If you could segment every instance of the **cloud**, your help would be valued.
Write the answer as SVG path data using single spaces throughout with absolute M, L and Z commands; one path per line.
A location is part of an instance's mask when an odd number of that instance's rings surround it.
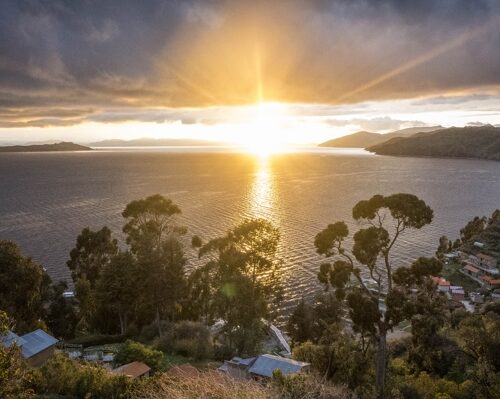
M 216 106 L 251 103 L 260 98 L 297 103 L 312 103 L 325 106 L 381 100 L 435 96 L 426 105 L 455 104 L 488 100 L 478 95 L 458 97 L 447 94 L 491 88 L 498 94 L 500 85 L 500 3 L 496 0 L 450 0 L 438 2 L 433 0 L 333 0 L 289 1 L 283 2 L 223 0 L 149 1 L 118 0 L 103 2 L 92 0 L 78 2 L 30 0 L 3 0 L 0 5 L 0 114 L 11 116 L 3 118 L 2 126 L 54 124 L 63 125 L 84 121 L 140 120 L 169 121 L 171 116 L 149 111 L 153 108 L 174 108 Z M 74 117 L 58 115 L 52 111 L 63 108 L 82 114 Z M 380 120 L 380 126 L 394 126 L 397 122 Z M 185 124 L 199 121 L 185 116 Z
M 380 117 L 368 119 L 361 118 L 349 119 L 327 119 L 326 121 L 329 125 L 337 127 L 350 126 L 358 126 L 359 129 L 374 132 L 379 132 L 392 131 L 412 127 L 421 127 L 428 126 L 428 124 L 417 120 L 395 120 L 387 116 L 385 117 Z

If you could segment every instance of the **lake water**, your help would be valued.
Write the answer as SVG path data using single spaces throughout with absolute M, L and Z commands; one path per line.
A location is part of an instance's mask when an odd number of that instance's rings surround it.
M 281 254 L 285 262 L 283 277 L 286 288 L 285 309 L 303 296 L 309 296 L 321 289 L 315 279 L 321 258 L 315 254 L 313 240 L 316 233 L 334 221 L 345 220 L 352 229 L 357 228 L 350 218 L 352 206 L 358 201 L 379 193 L 383 195 L 400 192 L 413 193 L 426 201 L 434 210 L 434 222 L 420 231 L 407 231 L 394 251 L 394 259 L 401 265 L 407 264 L 420 255 L 433 255 L 439 237 L 444 234 L 455 238 L 463 225 L 475 215 L 491 215 L 493 210 L 500 207 L 500 162 L 474 160 L 406 158 L 376 156 L 358 150 L 312 149 L 264 159 L 220 149 L 183 149 L 101 150 L 85 153 L 50 153 L 0 154 L 0 238 L 18 242 L 25 253 L 40 262 L 55 280 L 71 278 L 65 262 L 77 236 L 83 227 L 99 228 L 107 224 L 122 240 L 121 229 L 123 224 L 122 211 L 129 201 L 157 193 L 170 197 L 183 209 L 182 223 L 188 227 L 190 234 L 198 234 L 205 240 L 222 234 L 243 219 L 253 217 L 268 218 L 280 227 L 282 233 Z M 190 268 L 200 264 L 193 251 L 189 250 Z

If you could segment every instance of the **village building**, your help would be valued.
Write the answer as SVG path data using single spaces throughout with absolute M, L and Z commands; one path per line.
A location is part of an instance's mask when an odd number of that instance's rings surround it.
M 258 380 L 271 378 L 275 370 L 279 370 L 284 375 L 297 374 L 295 373 L 308 372 L 310 369 L 310 364 L 279 356 L 264 354 L 256 357 L 246 358 L 235 357 L 230 360 L 225 362 L 218 370 L 232 377 L 239 379 L 249 379 Z
M 492 288 L 500 286 L 500 272 L 497 267 L 497 260 L 495 257 L 482 253 L 475 255 L 470 255 L 465 259 L 466 265 L 461 271 L 464 274 L 486 288 Z
M 21 355 L 27 360 L 28 364 L 34 367 L 38 367 L 44 364 L 49 358 L 53 356 L 56 344 L 60 341 L 40 329 L 34 331 L 21 336 L 19 336 L 10 330 L 0 338 L 0 342 L 4 347 L 8 348 L 15 343 L 21 350 Z
M 138 361 L 135 361 L 121 366 L 112 370 L 112 373 L 119 375 L 124 375 L 132 379 L 144 377 L 149 377 L 151 369 L 150 367 L 143 363 Z

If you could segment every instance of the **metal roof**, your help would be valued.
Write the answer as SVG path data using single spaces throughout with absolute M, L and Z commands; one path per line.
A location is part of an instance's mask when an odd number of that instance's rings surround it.
M 46 349 L 56 344 L 58 340 L 40 329 L 31 332 L 26 334 L 21 337 L 25 342 L 21 346 L 23 356 L 26 358 L 29 358 Z
M 4 334 L 0 337 L 0 343 L 6 348 L 8 348 L 14 343 L 18 344 L 16 345 L 20 347 L 26 342 L 23 339 L 13 332 L 9 330 Z
M 258 356 L 254 363 L 251 366 L 248 371 L 253 374 L 266 377 L 272 377 L 273 371 L 277 369 L 281 370 L 284 375 L 299 372 L 301 371 L 303 367 L 309 366 L 309 363 L 306 363 L 290 359 L 272 355 L 266 354 Z

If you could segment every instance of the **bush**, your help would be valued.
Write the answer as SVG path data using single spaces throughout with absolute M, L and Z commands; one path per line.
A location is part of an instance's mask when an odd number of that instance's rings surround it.
M 270 387 L 275 397 L 282 399 L 348 399 L 352 397 L 352 393 L 344 386 L 336 386 L 322 382 L 312 375 L 300 374 L 285 376 L 282 374 L 280 370 L 276 370 L 273 374 L 272 382 Z
M 158 327 L 156 323 L 152 323 L 143 327 L 142 328 L 138 338 L 139 342 L 144 343 L 151 343 L 155 338 L 159 336 Z M 173 328 L 173 324 L 169 322 L 165 321 L 161 321 L 162 336 L 169 336 L 171 333 Z
M 125 376 L 120 376 L 112 374 L 107 370 L 100 366 L 95 364 L 82 363 L 70 359 L 63 355 L 56 355 L 50 359 L 46 364 L 39 369 L 37 381 L 35 383 L 35 390 L 38 395 L 60 395 L 66 397 L 84 398 L 88 399 L 99 398 L 125 398 L 134 383 Z
M 200 322 L 183 321 L 174 325 L 172 329 L 159 340 L 157 347 L 159 349 L 166 353 L 172 354 L 176 354 L 188 357 L 192 357 L 198 359 L 202 359 L 210 357 L 213 355 L 213 348 L 211 334 L 207 327 Z
M 153 372 L 160 370 L 164 357 L 162 352 L 137 342 L 128 339 L 115 355 L 114 362 L 118 365 L 123 365 L 135 361 L 140 361 L 150 366 Z

